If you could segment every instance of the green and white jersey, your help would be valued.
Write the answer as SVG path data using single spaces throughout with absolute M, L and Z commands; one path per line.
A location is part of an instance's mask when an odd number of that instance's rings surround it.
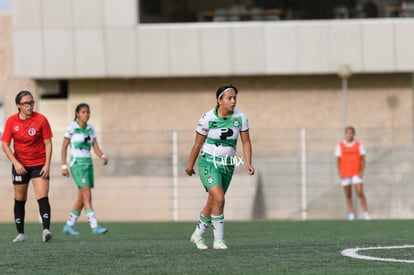
M 76 161 L 80 163 L 92 163 L 91 152 L 91 148 L 93 143 L 96 138 L 96 134 L 95 130 L 93 126 L 89 124 L 84 128 L 81 128 L 77 122 L 73 121 L 67 128 L 65 132 L 64 137 L 70 139 L 70 148 L 71 152 L 70 161 L 70 165 L 71 167 L 74 163 Z
M 208 112 L 199 120 L 196 131 L 201 135 L 206 136 L 206 140 L 202 148 L 202 151 L 211 155 L 218 156 L 235 156 L 237 141 L 240 132 L 249 130 L 247 116 L 238 110 L 234 110 L 233 114 L 228 117 L 229 118 L 224 119 L 218 116 L 216 109 L 213 109 Z

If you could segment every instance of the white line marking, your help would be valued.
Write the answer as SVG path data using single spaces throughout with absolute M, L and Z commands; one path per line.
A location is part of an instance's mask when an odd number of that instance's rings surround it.
M 358 251 L 371 250 L 378 250 L 395 249 L 414 248 L 414 245 L 405 245 L 401 246 L 380 246 L 376 247 L 356 248 L 351 248 L 340 251 L 343 256 L 351 257 L 357 259 L 359 259 L 377 261 L 391 262 L 410 263 L 414 263 L 414 260 L 395 259 L 393 258 L 385 258 L 369 256 L 361 255 L 358 254 Z

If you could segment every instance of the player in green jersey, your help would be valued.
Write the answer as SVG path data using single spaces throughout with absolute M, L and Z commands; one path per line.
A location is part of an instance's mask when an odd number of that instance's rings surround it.
M 198 156 L 198 170 L 201 181 L 208 193 L 208 198 L 206 203 L 200 214 L 199 220 L 195 230 L 191 237 L 191 241 L 196 244 L 198 249 L 207 249 L 203 236 L 211 222 L 214 235 L 213 249 L 228 249 L 223 239 L 224 231 L 224 214 L 225 194 L 228 189 L 234 170 L 236 164 L 244 163 L 249 175 L 253 175 L 255 170 L 251 163 L 252 155 L 252 148 L 249 133 L 248 121 L 245 114 L 235 109 L 238 90 L 231 85 L 220 86 L 216 93 L 217 106 L 205 114 L 200 120 L 197 126 L 195 142 L 190 153 L 187 165 L 185 171 L 187 175 L 191 176 L 195 174 L 194 165 Z M 236 151 L 237 140 L 240 135 L 241 139 L 244 156 L 244 161 L 242 161 L 235 155 Z
M 87 103 L 81 103 L 76 107 L 75 114 L 75 119 L 67 128 L 64 135 L 61 154 L 62 160 L 62 175 L 69 178 L 69 167 L 73 178 L 78 188 L 78 196 L 63 230 L 64 234 L 75 235 L 80 233 L 73 228 L 83 208 L 85 209 L 86 216 L 89 221 L 93 234 L 103 234 L 107 232 L 107 228 L 99 226 L 96 217 L 92 204 L 92 197 L 91 190 L 94 186 L 94 179 L 93 166 L 91 152 L 92 147 L 95 154 L 101 158 L 105 166 L 108 162 L 108 159 L 101 150 L 98 144 L 94 127 L 88 123 L 90 116 L 90 109 Z M 67 157 L 67 149 L 70 144 L 70 165 L 66 165 Z

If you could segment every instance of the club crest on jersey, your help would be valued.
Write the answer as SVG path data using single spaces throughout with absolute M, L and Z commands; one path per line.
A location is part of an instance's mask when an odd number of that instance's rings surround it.
M 236 118 L 234 118 L 233 121 L 233 125 L 237 128 L 241 127 L 240 126 L 240 123 L 238 119 Z
M 31 128 L 28 130 L 28 134 L 31 136 L 33 136 L 37 133 L 36 132 L 35 128 Z

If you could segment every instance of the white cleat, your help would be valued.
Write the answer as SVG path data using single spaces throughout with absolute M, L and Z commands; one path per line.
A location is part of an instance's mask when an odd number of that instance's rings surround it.
M 208 249 L 207 245 L 205 243 L 204 238 L 200 237 L 202 236 L 197 236 L 196 234 L 192 234 L 191 238 L 191 242 L 193 242 L 196 246 L 198 249 L 203 250 Z
M 48 229 L 44 229 L 42 233 L 42 240 L 43 242 L 47 242 L 52 238 L 52 234 Z
M 370 220 L 371 218 L 368 212 L 365 212 L 364 215 L 364 219 L 366 220 Z
M 350 213 L 348 216 L 348 221 L 354 221 L 355 219 L 355 214 L 354 213 Z
M 221 240 L 217 241 L 214 241 L 213 245 L 213 249 L 226 249 L 228 248 L 224 241 L 225 240 Z
M 12 241 L 16 243 L 18 242 L 22 242 L 26 241 L 26 239 L 25 234 L 21 233 L 19 233 L 15 239 Z

